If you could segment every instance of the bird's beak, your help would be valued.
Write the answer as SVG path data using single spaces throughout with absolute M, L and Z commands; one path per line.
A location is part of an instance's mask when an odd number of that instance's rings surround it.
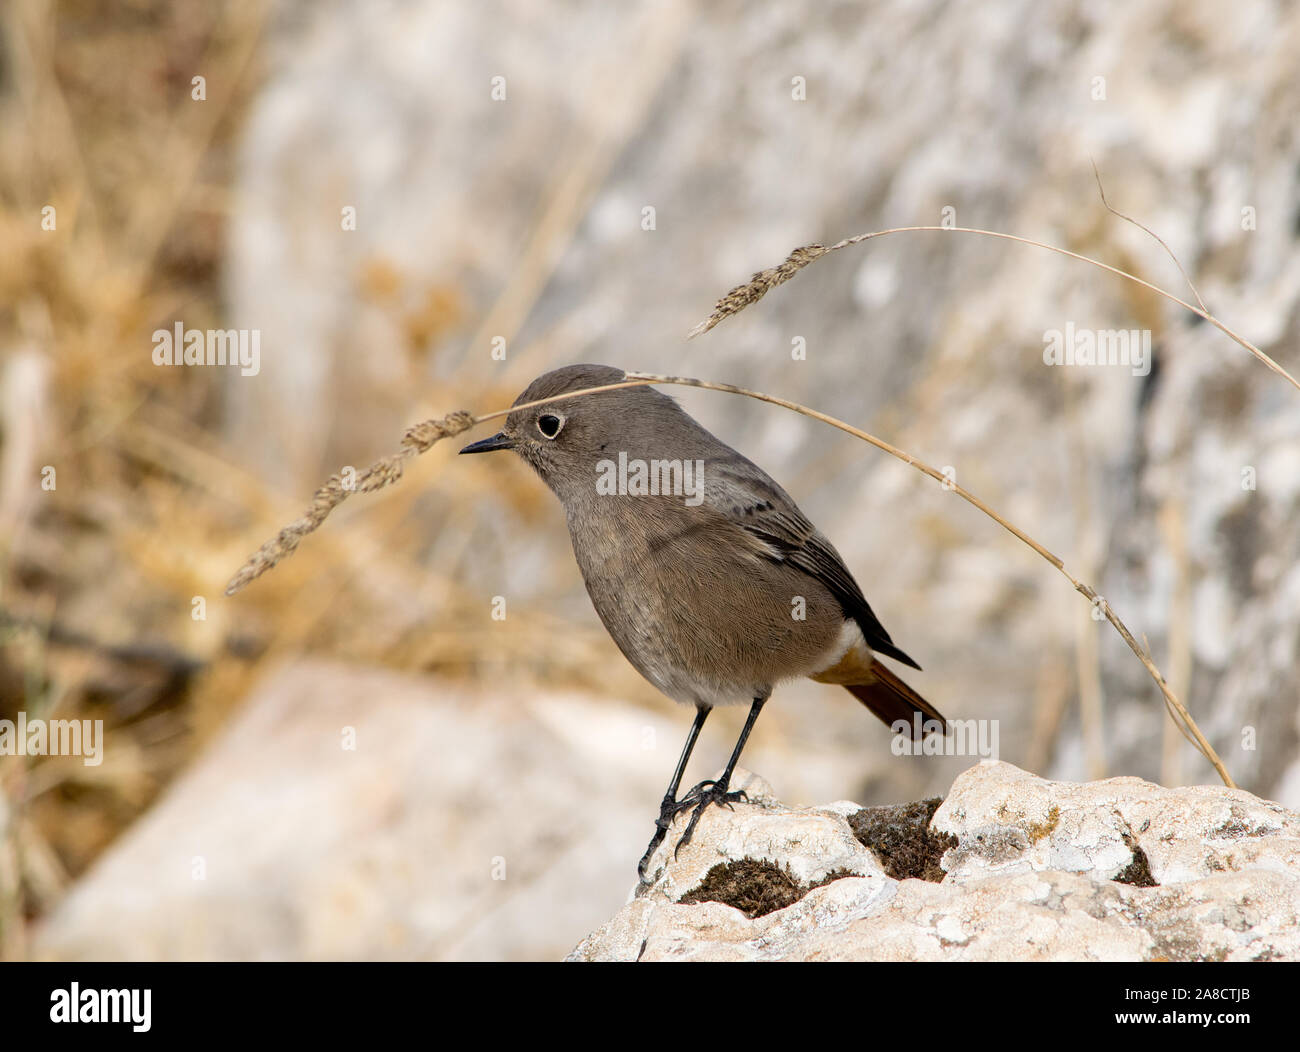
M 499 432 L 494 435 L 466 446 L 459 451 L 462 454 L 479 453 L 514 448 L 514 441 L 503 432 Z

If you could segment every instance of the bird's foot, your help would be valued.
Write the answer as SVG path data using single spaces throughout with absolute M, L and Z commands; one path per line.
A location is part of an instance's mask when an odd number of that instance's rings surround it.
M 646 868 L 651 857 L 665 838 L 667 832 L 676 816 L 688 810 L 694 809 L 686 829 L 674 849 L 674 859 L 682 847 L 690 843 L 703 811 L 712 803 L 732 809 L 735 802 L 747 802 L 748 797 L 744 790 L 730 791 L 726 782 L 720 783 L 714 780 L 705 780 L 694 786 L 678 801 L 667 795 L 661 804 L 660 814 L 656 822 L 656 831 L 638 865 L 638 874 L 642 884 L 646 883 Z
M 694 806 L 690 820 L 685 831 L 674 849 L 674 859 L 678 855 L 682 847 L 689 844 L 703 812 L 712 803 L 733 810 L 734 802 L 747 802 L 748 796 L 744 790 L 729 791 L 727 782 L 719 783 L 709 779 L 694 786 L 678 804 L 677 813 Z

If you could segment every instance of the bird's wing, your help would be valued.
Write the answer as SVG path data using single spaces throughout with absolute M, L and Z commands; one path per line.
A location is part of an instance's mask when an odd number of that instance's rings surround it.
M 829 540 L 807 519 L 788 495 L 773 480 L 746 459 L 735 453 L 734 457 L 711 459 L 707 467 L 704 497 L 706 503 L 759 544 L 764 557 L 794 567 L 822 583 L 839 601 L 846 615 L 857 622 L 870 648 L 919 670 L 920 666 L 895 644 L 870 607 L 856 581 Z

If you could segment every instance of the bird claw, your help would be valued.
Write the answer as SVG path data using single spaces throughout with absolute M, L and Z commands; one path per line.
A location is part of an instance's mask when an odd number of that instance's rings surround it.
M 650 859 L 668 834 L 669 828 L 682 811 L 692 811 L 686 830 L 672 850 L 672 858 L 676 857 L 695 834 L 695 828 L 708 805 L 717 804 L 730 811 L 736 810 L 736 804 L 749 804 L 749 794 L 742 789 L 728 789 L 726 784 L 719 785 L 715 779 L 706 778 L 703 782 L 693 785 L 679 801 L 667 795 L 659 806 L 659 817 L 655 819 L 655 833 L 637 865 L 637 875 L 642 884 L 649 883 L 646 879 L 646 866 L 650 866 Z
M 673 850 L 675 860 L 682 847 L 689 844 L 704 810 L 711 804 L 718 804 L 734 811 L 734 802 L 748 802 L 748 794 L 743 790 L 729 791 L 727 784 L 719 785 L 716 780 L 708 779 L 696 784 L 678 801 L 666 796 L 661 805 L 660 813 L 655 823 L 656 831 L 637 867 L 641 883 L 646 884 L 646 868 L 651 858 L 666 836 L 668 830 L 678 815 L 688 810 L 693 810 L 687 828 Z
M 695 805 L 688 826 L 674 849 L 674 860 L 678 857 L 682 847 L 690 843 L 701 816 L 710 804 L 717 804 L 734 811 L 734 803 L 748 801 L 748 797 L 744 790 L 729 791 L 725 785 L 709 782 L 710 788 L 704 789 L 705 782 L 694 788 L 684 801 L 683 811 L 686 806 Z

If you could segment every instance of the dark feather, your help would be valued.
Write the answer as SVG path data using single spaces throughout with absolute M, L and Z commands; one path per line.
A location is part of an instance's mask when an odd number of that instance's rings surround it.
M 754 501 L 755 478 L 744 474 L 729 472 L 725 460 L 710 465 L 733 484 L 726 489 L 742 498 L 725 510 L 735 522 L 765 545 L 774 561 L 783 561 L 821 582 L 839 601 L 846 615 L 858 623 L 869 648 L 918 670 L 920 665 L 894 644 L 890 636 L 870 607 L 857 583 L 830 541 L 807 519 L 784 491 L 774 483 L 763 485 L 772 492 Z M 737 454 L 736 459 L 756 470 L 750 462 Z
M 942 715 L 913 689 L 878 661 L 873 661 L 865 683 L 846 685 L 847 689 L 885 724 L 890 726 L 901 720 L 908 724 L 913 740 L 919 737 L 915 731 L 914 715 L 918 712 L 923 714 L 921 738 L 925 735 L 932 721 L 937 722 L 941 728 L 947 724 Z

